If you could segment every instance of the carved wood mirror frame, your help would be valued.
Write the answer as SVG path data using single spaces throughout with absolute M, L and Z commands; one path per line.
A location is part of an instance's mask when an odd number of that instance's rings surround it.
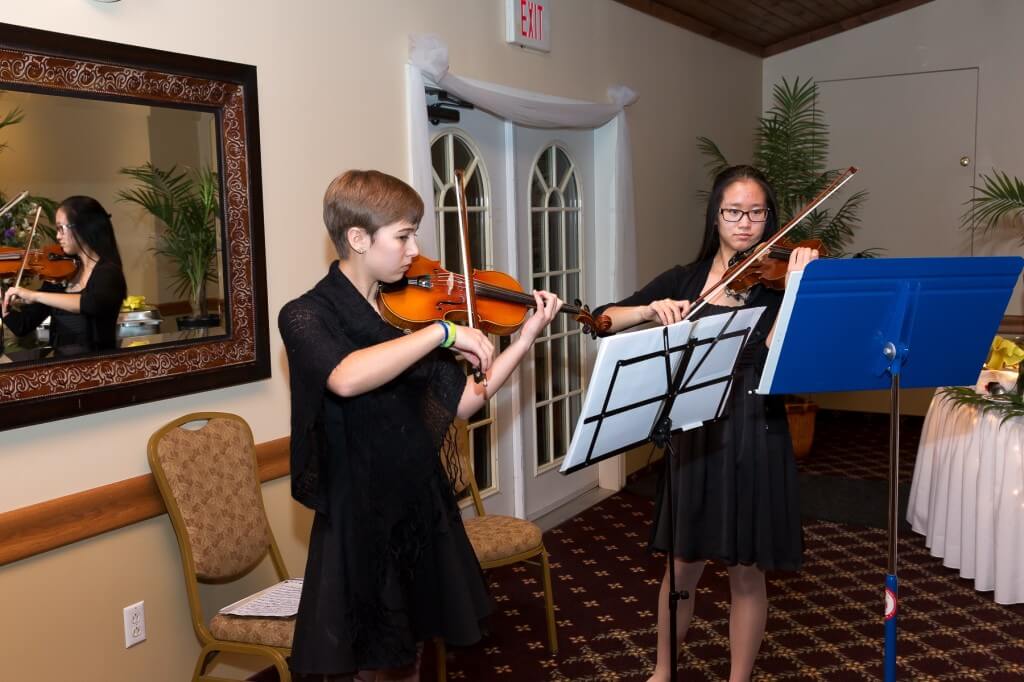
M 256 67 L 0 24 L 0 89 L 189 109 L 213 113 L 216 119 L 222 213 L 221 254 L 225 294 L 225 335 L 138 347 L 71 359 L 49 359 L 26 363 L 0 364 L 0 430 L 269 378 L 270 374 Z

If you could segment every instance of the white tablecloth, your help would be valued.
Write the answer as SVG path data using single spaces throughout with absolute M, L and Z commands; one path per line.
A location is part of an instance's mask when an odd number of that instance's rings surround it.
M 1011 419 L 1000 425 L 1001 415 L 993 412 L 982 414 L 978 408 L 957 405 L 946 399 L 937 391 L 926 416 L 914 471 L 907 516 L 914 530 L 926 536 L 926 544 L 934 556 L 941 557 L 945 566 L 959 570 L 962 577 L 974 580 L 976 590 L 993 591 L 995 602 L 1005 604 L 1024 602 L 1024 454 L 1024 418 Z

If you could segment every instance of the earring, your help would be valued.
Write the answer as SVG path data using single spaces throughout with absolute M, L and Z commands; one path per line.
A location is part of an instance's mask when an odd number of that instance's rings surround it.
M 361 250 L 357 249 L 353 249 L 359 254 L 365 254 L 366 250 L 365 249 Z

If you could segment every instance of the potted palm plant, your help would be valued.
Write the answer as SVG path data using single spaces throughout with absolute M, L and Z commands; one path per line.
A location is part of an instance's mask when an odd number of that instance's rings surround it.
M 118 193 L 119 201 L 126 201 L 141 206 L 159 221 L 160 229 L 155 252 L 168 258 L 176 267 L 173 284 L 178 295 L 188 295 L 191 314 L 178 320 L 179 328 L 217 326 L 220 322 L 219 315 L 209 313 L 206 292 L 207 282 L 216 281 L 216 256 L 218 252 L 217 225 L 220 212 L 219 185 L 217 174 L 208 169 L 185 168 L 181 171 L 175 166 L 165 170 L 147 163 L 141 166 L 122 168 L 120 172 L 138 181 L 136 186 Z
M 789 81 L 784 78 L 772 88 L 772 106 L 758 120 L 755 132 L 755 147 L 753 165 L 763 173 L 776 191 L 780 225 L 787 223 L 797 212 L 836 178 L 842 171 L 826 168 L 828 152 L 828 129 L 821 110 L 816 107 L 818 87 L 812 79 Z M 820 207 L 814 211 L 789 233 L 788 240 L 795 242 L 819 238 L 830 256 L 852 255 L 859 257 L 869 257 L 876 254 L 873 249 L 847 254 L 859 221 L 859 212 L 867 196 L 867 191 L 859 191 L 849 196 L 838 208 Z M 792 396 L 787 399 L 787 414 L 796 457 L 806 456 L 812 445 L 817 405 L 806 397 Z M 698 149 L 707 159 L 706 165 L 712 177 L 730 164 L 718 146 L 707 137 L 698 137 Z

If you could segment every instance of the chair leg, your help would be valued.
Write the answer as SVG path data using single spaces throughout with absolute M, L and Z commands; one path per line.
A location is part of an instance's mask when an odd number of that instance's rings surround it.
M 545 595 L 545 603 L 549 644 L 549 648 L 552 655 L 557 654 L 558 650 L 557 634 L 555 618 L 552 586 L 548 556 L 548 554 L 545 547 L 541 553 L 543 580 Z
M 287 660 L 285 656 L 276 651 L 270 656 L 273 661 L 275 667 L 277 671 L 279 682 L 291 682 L 291 675 Z
M 197 660 L 192 679 L 192 682 L 196 682 L 204 676 L 207 668 L 217 655 L 219 651 L 208 644 L 203 646 Z
M 444 640 L 437 636 L 434 640 L 436 657 L 437 658 L 436 666 L 437 682 L 446 682 L 446 649 Z

